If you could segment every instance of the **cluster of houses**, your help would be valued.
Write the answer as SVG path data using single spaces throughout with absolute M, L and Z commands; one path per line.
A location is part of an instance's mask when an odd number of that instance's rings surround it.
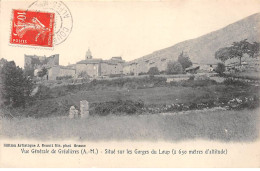
M 51 80 L 55 80 L 59 77 L 63 77 L 70 76 L 74 78 L 80 77 L 82 75 L 86 75 L 94 78 L 102 76 L 119 75 L 123 74 L 123 68 L 125 61 L 120 57 L 113 57 L 109 60 L 105 60 L 97 58 L 93 58 L 90 50 L 89 49 L 86 53 L 85 59 L 80 61 L 75 64 L 70 65 L 66 66 L 59 65 L 59 54 L 56 54 L 48 57 L 44 56 L 30 55 L 25 55 L 24 66 L 25 70 L 34 70 L 34 75 L 37 76 L 37 73 L 43 69 L 44 68 L 48 69 L 47 70 L 46 79 Z
M 147 73 L 150 67 L 157 67 L 161 72 L 166 70 L 169 59 L 158 58 L 150 59 L 134 60 L 129 62 L 125 62 L 121 57 L 113 57 L 109 60 L 105 60 L 98 58 L 93 58 L 91 51 L 88 49 L 85 56 L 85 59 L 73 64 L 66 66 L 59 65 L 59 53 L 48 57 L 44 56 L 30 55 L 25 55 L 24 66 L 25 70 L 34 70 L 34 74 L 36 77 L 38 72 L 45 68 L 47 68 L 46 79 L 51 80 L 55 80 L 59 77 L 66 77 L 79 78 L 83 75 L 94 78 L 100 77 L 126 75 L 138 75 L 141 73 Z M 193 65 L 185 70 L 186 72 L 195 73 L 199 70 L 207 72 L 212 72 L 217 65 L 216 63 L 193 63 Z M 249 62 L 242 62 L 243 66 L 247 66 Z M 227 69 L 233 67 L 232 63 L 229 65 L 227 65 Z M 257 61 L 255 64 L 260 65 Z M 259 66 L 256 67 L 259 68 Z

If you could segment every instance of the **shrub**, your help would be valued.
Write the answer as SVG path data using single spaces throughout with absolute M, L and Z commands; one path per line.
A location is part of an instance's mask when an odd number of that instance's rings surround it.
M 118 101 L 113 101 L 101 103 L 94 104 L 94 108 L 92 112 L 91 111 L 91 115 L 95 115 L 95 114 L 103 116 L 105 116 L 109 114 L 136 114 L 139 112 L 141 112 L 144 105 L 143 101 L 139 101 L 125 100 L 127 101 L 120 100 L 116 100 Z
M 245 82 L 237 79 L 231 78 L 227 78 L 222 82 L 226 85 L 241 86 L 246 86 L 249 84 Z
M 167 64 L 167 68 L 166 73 L 169 74 L 179 74 L 183 73 L 183 69 L 181 64 L 178 62 L 168 62 Z
M 215 71 L 221 75 L 225 72 L 225 65 L 222 63 L 218 63 L 216 68 Z
M 166 71 L 160 71 L 160 75 L 162 75 L 166 74 Z
M 182 66 L 184 70 L 189 67 L 192 66 L 192 63 L 188 55 L 186 53 L 185 55 L 183 51 L 179 56 L 178 59 L 178 61 Z
M 152 88 L 155 84 L 155 86 L 159 86 L 166 85 L 166 81 L 167 79 L 163 77 L 159 77 L 149 76 L 150 77 L 136 78 L 119 78 L 111 80 L 95 80 L 91 81 L 89 85 L 87 85 L 87 89 L 96 89 L 98 85 L 104 88 L 111 87 L 117 87 L 121 88 L 125 87 L 130 88 L 135 88 L 133 89 L 140 88 L 151 87 L 152 84 Z
M 214 80 L 207 79 L 209 80 L 185 80 L 180 82 L 180 85 L 184 87 L 201 87 L 206 86 L 215 85 L 218 83 Z
M 146 75 L 148 74 L 144 72 L 140 72 L 140 73 L 137 74 L 139 75 Z
M 78 78 L 89 78 L 89 76 L 86 71 L 83 71 L 78 74 Z
M 110 74 L 109 76 L 110 78 L 121 77 L 124 75 L 120 74 Z
M 203 81 L 204 80 L 211 80 L 209 79 L 211 78 L 206 75 L 198 75 L 195 80 Z
M 157 67 L 151 67 L 148 72 L 149 75 L 159 75 L 160 73 Z
M 37 76 L 41 78 L 43 78 L 48 72 L 48 70 L 44 67 L 39 71 L 37 72 Z
M 193 75 L 191 75 L 188 80 L 194 80 L 195 78 L 195 76 Z
M 38 91 L 35 95 L 35 99 L 36 98 L 41 100 L 46 99 L 54 97 L 52 96 L 52 92 L 50 88 L 46 86 L 42 85 L 40 85 L 38 89 Z
M 28 76 L 32 78 L 34 77 L 34 69 L 26 69 L 24 70 L 24 74 L 27 78 Z
M 62 76 L 56 77 L 56 80 L 67 80 L 73 78 L 71 75 L 65 75 L 67 76 Z

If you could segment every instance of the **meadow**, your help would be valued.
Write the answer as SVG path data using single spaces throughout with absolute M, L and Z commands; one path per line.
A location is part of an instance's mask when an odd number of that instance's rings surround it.
M 232 81 L 227 82 L 227 85 L 210 80 L 208 81 L 190 81 L 165 83 L 164 82 L 154 86 L 150 83 L 138 83 L 137 85 L 142 87 L 132 88 L 128 88 L 129 84 L 134 85 L 136 84 L 128 81 L 121 86 L 102 84 L 98 84 L 94 86 L 89 86 L 79 85 L 82 87 L 62 87 L 51 89 L 45 87 L 41 88 L 37 95 L 37 99 L 33 100 L 31 104 L 24 109 L 22 108 L 12 109 L 11 112 L 13 116 L 19 116 L 34 117 L 38 118 L 42 117 L 59 116 L 68 116 L 70 107 L 75 106 L 79 111 L 79 105 L 81 100 L 87 100 L 90 105 L 90 111 L 93 115 L 98 114 L 96 108 L 97 107 L 107 106 L 109 109 L 111 102 L 116 103 L 120 101 L 142 102 L 145 108 L 154 108 L 155 113 L 161 113 L 156 111 L 159 108 L 163 108 L 167 105 L 180 104 L 191 106 L 194 109 L 200 109 L 198 106 L 208 105 L 205 107 L 212 107 L 227 106 L 229 101 L 236 98 L 243 99 L 244 104 L 243 108 L 254 108 L 258 106 L 259 93 L 258 95 L 259 88 L 256 86 L 244 85 L 244 83 L 237 82 L 233 83 Z M 125 107 L 131 108 L 132 104 L 125 104 Z M 249 101 L 245 102 L 246 97 L 248 99 L 255 99 L 251 102 Z M 124 113 L 119 111 L 118 115 L 119 115 Z
M 119 141 L 128 140 L 133 140 L 137 141 L 141 140 L 152 141 L 181 141 L 191 139 L 201 139 L 222 141 L 226 142 L 235 141 L 253 141 L 257 139 L 259 135 L 259 109 L 250 110 L 246 109 L 237 111 L 214 110 L 197 110 L 172 113 L 151 114 L 133 115 L 126 115 L 90 116 L 89 118 L 79 119 L 70 119 L 66 117 L 28 118 L 23 117 L 11 118 L 2 118 L 1 121 L 0 137 L 7 137 L 23 139 L 56 140 L 67 140 L 71 139 L 76 140 L 99 141 L 106 140 L 104 141 L 115 140 Z
M 87 83 L 75 85 L 69 85 L 51 88 L 44 86 L 40 86 L 38 92 L 29 104 L 24 108 L 11 108 L 7 110 L 0 110 L 1 122 L 0 136 L 4 137 L 21 138 L 26 138 L 46 140 L 51 139 L 69 139 L 95 141 L 110 140 L 148 140 L 155 141 L 159 140 L 170 141 L 179 141 L 189 139 L 206 139 L 224 141 L 253 141 L 259 136 L 259 86 L 238 80 L 227 78 L 221 83 L 208 79 L 197 80 L 191 79 L 180 81 L 166 82 L 166 78 L 154 77 L 145 77 L 132 79 L 129 78 L 109 80 L 94 80 Z M 89 118 L 78 118 L 72 119 L 68 118 L 69 109 L 72 105 L 79 109 L 80 100 L 88 100 L 90 105 L 90 114 Z M 183 106 L 180 108 L 173 108 L 177 106 Z

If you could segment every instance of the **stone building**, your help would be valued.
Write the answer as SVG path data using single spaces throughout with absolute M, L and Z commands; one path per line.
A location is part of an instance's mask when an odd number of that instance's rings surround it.
M 26 55 L 25 53 L 24 58 L 24 69 L 27 70 L 31 70 L 40 69 L 44 67 L 47 68 L 57 65 L 59 65 L 59 54 L 52 55 L 48 57 L 44 56 L 30 55 Z
M 112 57 L 112 58 L 108 60 L 104 60 L 97 58 L 93 58 L 91 51 L 88 49 L 87 53 L 86 51 L 85 59 L 74 64 L 66 66 L 63 66 L 59 65 L 59 55 L 53 55 L 49 57 L 43 56 L 29 55 L 25 55 L 25 65 L 24 63 L 25 68 L 29 69 L 33 69 L 34 72 L 36 76 L 39 71 L 44 67 L 48 70 L 47 74 L 46 79 L 51 80 L 55 80 L 58 78 L 56 77 L 61 77 L 70 76 L 74 78 L 79 77 L 82 73 L 86 74 L 91 77 L 94 78 L 101 76 L 104 76 L 119 75 L 123 74 L 123 66 L 125 62 L 122 58 L 123 57 Z
M 60 77 L 71 76 L 73 78 L 75 77 L 76 73 L 76 69 L 75 69 L 72 67 L 67 66 L 63 66 L 57 65 L 58 66 L 54 66 L 46 69 L 48 70 L 47 76 L 48 80 L 55 80 L 58 78 L 56 77 Z
M 76 68 L 75 66 L 77 76 L 79 76 L 82 72 L 86 72 L 87 75 L 94 78 L 97 77 L 102 76 L 106 76 L 123 74 L 123 64 L 126 62 L 120 57 L 113 57 L 109 60 L 103 60 L 99 58 L 93 58 L 93 57 L 90 50 L 88 48 L 88 50 L 86 53 L 85 60 L 80 61 L 76 63 Z
M 46 68 L 48 72 L 47 73 L 46 77 L 44 77 L 45 79 L 50 80 L 56 80 L 57 77 L 71 76 L 75 78 L 76 70 L 73 66 L 63 66 L 59 65 L 59 54 L 52 55 L 48 57 L 44 56 L 30 55 L 26 55 L 25 53 L 24 58 L 24 66 L 25 70 L 33 70 L 34 74 L 34 76 L 37 76 L 37 73 L 43 69 L 44 68 Z
M 131 73 L 131 68 L 129 64 L 128 63 L 128 62 L 124 64 L 123 67 L 123 74 L 126 75 L 130 75 Z
M 167 67 L 167 64 L 170 60 L 166 58 L 152 58 L 148 59 L 142 58 L 144 59 L 137 59 L 130 62 L 128 62 L 124 65 L 123 72 L 126 75 L 133 75 L 131 74 L 137 75 L 141 73 L 147 73 L 151 67 L 157 67 L 159 71 L 165 71 Z
M 101 75 L 101 63 L 102 59 L 87 59 L 76 63 L 76 72 L 77 76 L 81 74 L 82 72 L 86 72 L 90 77 L 96 77 Z
M 120 57 L 113 57 L 109 60 L 102 60 L 101 65 L 101 74 L 102 76 L 117 75 L 123 74 L 123 65 L 125 61 Z

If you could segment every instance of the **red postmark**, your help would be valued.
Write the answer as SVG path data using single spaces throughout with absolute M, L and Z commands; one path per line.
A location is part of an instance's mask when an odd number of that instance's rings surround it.
M 49 47 L 53 47 L 54 22 L 54 18 L 55 14 L 54 13 L 44 12 L 29 11 L 23 10 L 13 10 L 12 30 L 10 39 L 10 43 L 12 44 L 27 45 L 36 46 Z

